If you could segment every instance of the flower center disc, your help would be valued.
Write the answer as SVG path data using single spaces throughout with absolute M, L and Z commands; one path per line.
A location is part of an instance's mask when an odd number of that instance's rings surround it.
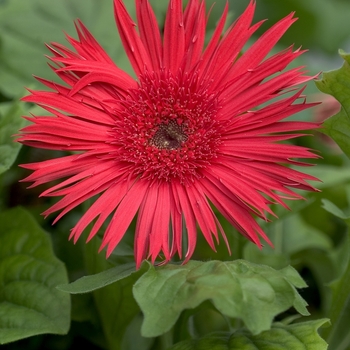
M 160 149 L 175 149 L 179 148 L 182 144 L 184 142 L 188 139 L 188 137 L 181 126 L 179 126 L 175 120 L 170 120 L 167 124 L 163 123 L 159 125 L 159 129 L 157 130 L 150 143 Z

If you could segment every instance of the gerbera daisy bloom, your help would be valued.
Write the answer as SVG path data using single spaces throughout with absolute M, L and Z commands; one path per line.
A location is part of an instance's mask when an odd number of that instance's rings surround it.
M 23 165 L 34 172 L 23 181 L 33 182 L 32 186 L 60 180 L 57 184 L 44 191 L 41 195 L 64 197 L 42 214 L 47 215 L 61 210 L 55 221 L 88 199 L 99 195 L 72 230 L 70 237 L 77 241 L 86 227 L 94 223 L 87 240 L 94 237 L 104 223 L 108 223 L 103 236 L 101 249 L 106 247 L 108 257 L 121 240 L 133 219 L 137 217 L 134 243 L 136 266 L 140 266 L 142 260 L 149 257 L 153 263 L 159 256 L 167 263 L 176 253 L 187 262 L 195 250 L 198 227 L 213 250 L 220 234 L 225 235 L 213 207 L 241 233 L 260 247 L 260 238 L 272 244 L 255 219 L 259 217 L 265 219 L 268 213 L 272 214 L 271 203 L 287 207 L 285 199 L 302 199 L 293 189 L 315 190 L 307 181 L 316 179 L 285 165 L 305 165 L 300 159 L 317 157 L 309 149 L 283 142 L 302 135 L 301 130 L 313 129 L 318 124 L 284 119 L 311 106 L 306 102 L 299 85 L 314 78 L 306 75 L 302 67 L 285 70 L 286 66 L 304 52 L 299 49 L 288 48 L 267 58 L 270 51 L 295 20 L 292 13 L 275 24 L 241 55 L 244 45 L 263 22 L 252 24 L 256 1 L 251 1 L 244 13 L 223 33 L 228 8 L 227 4 L 209 42 L 205 48 L 206 20 L 205 0 L 190 0 L 184 11 L 182 0 L 170 0 L 163 31 L 159 30 L 156 19 L 148 0 L 136 0 L 137 27 L 121 0 L 114 0 L 114 12 L 119 34 L 136 76 L 136 80 L 117 66 L 79 20 L 76 24 L 79 40 L 66 36 L 74 51 L 54 42 L 49 47 L 53 55 L 51 67 L 64 84 L 36 78 L 50 90 L 32 92 L 22 100 L 39 105 L 48 112 L 47 116 L 26 117 L 32 124 L 24 128 L 17 141 L 33 147 L 76 152 L 65 157 Z M 183 248 L 183 236 L 187 234 L 187 247 Z

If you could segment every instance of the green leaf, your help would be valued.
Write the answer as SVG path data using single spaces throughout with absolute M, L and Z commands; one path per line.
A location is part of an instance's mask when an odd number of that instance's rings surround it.
M 49 236 L 44 232 L 24 209 L 16 208 L 0 214 L 1 229 L 0 233 L 0 344 L 11 342 L 30 336 L 47 333 L 60 334 L 67 334 L 70 323 L 70 296 L 56 289 L 57 284 L 67 283 L 67 274 L 64 266 L 54 255 Z
M 350 217 L 350 216 L 346 214 L 332 202 L 326 199 L 322 199 L 322 204 L 323 208 L 333 215 L 338 217 L 344 220 L 348 220 Z
M 111 284 L 129 276 L 133 273 L 136 272 L 135 263 L 128 263 L 126 264 L 117 266 L 99 273 L 92 275 L 85 276 L 69 284 L 62 285 L 56 286 L 59 290 L 73 294 L 85 293 L 93 291 Z
M 14 162 L 16 158 L 21 147 L 21 144 L 14 142 L 13 135 L 18 132 L 19 129 L 23 127 L 25 123 L 25 119 L 20 117 L 25 113 L 17 102 L 11 104 L 9 108 L 1 108 L 0 111 L 0 174 L 4 172 L 9 169 Z
M 302 288 L 306 287 L 305 283 L 291 266 L 278 271 L 266 266 L 258 265 L 241 260 L 227 262 L 215 261 L 202 262 L 196 261 L 191 261 L 185 265 L 180 266 L 171 264 L 156 268 L 152 267 L 135 284 L 133 290 L 135 298 L 144 314 L 145 319 L 142 328 L 142 334 L 148 337 L 157 336 L 166 332 L 173 326 L 183 310 L 195 308 L 206 300 L 210 300 L 219 312 L 227 316 L 242 319 L 247 327 L 254 335 L 270 328 L 272 321 L 275 316 L 293 306 L 303 315 L 308 315 L 305 302 L 297 293 L 296 288 Z
M 247 329 L 240 329 L 233 333 L 214 333 L 199 339 L 186 341 L 176 344 L 167 350 L 327 350 L 327 343 L 321 338 L 317 332 L 318 328 L 326 324 L 329 320 L 321 319 L 323 320 L 312 321 L 287 325 L 280 323 L 275 323 L 270 330 L 262 332 L 258 335 L 252 335 Z
M 316 81 L 316 87 L 323 92 L 332 95 L 340 102 L 341 106 L 340 112 L 326 120 L 323 124 L 323 129 L 319 130 L 332 138 L 341 148 L 348 157 L 350 157 L 350 55 L 340 50 L 339 54 L 345 61 L 343 65 L 340 69 L 323 73 L 322 80 Z

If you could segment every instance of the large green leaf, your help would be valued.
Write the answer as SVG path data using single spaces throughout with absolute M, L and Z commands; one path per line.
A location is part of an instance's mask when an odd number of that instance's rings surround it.
M 210 300 L 219 312 L 227 316 L 242 319 L 247 327 L 254 335 L 270 328 L 273 318 L 278 314 L 293 306 L 303 315 L 307 315 L 306 303 L 297 293 L 296 288 L 302 288 L 306 287 L 305 283 L 291 266 L 278 271 L 266 266 L 258 265 L 241 260 L 227 262 L 215 261 L 203 262 L 193 261 L 181 266 L 171 264 L 156 268 L 152 267 L 135 284 L 133 290 L 135 298 L 144 314 L 145 319 L 142 328 L 142 334 L 149 337 L 161 335 L 166 332 L 173 326 L 183 310 L 195 308 L 206 300 Z
M 340 102 L 341 106 L 340 112 L 326 120 L 323 124 L 323 129 L 319 129 L 332 138 L 338 144 L 348 157 L 350 157 L 350 55 L 340 51 L 340 55 L 345 61 L 343 65 L 340 69 L 323 73 L 322 80 L 316 81 L 317 87 L 323 92 L 332 95 Z
M 270 330 L 266 331 L 254 336 L 248 330 L 242 329 L 232 333 L 214 333 L 199 339 L 186 341 L 176 344 L 167 350 L 327 350 L 327 344 L 317 333 L 317 329 L 329 321 L 323 320 L 312 321 L 288 325 L 281 323 L 275 323 Z
M 0 214 L 1 227 L 0 232 L 0 344 L 11 342 L 30 336 L 47 333 L 67 334 L 70 323 L 70 296 L 56 289 L 57 284 L 67 283 L 67 275 L 64 265 L 54 255 L 49 237 L 36 223 L 24 209 L 17 208 Z
M 15 103 L 11 103 L 9 107 L 7 103 L 5 108 L 0 108 L 0 174 L 4 172 L 9 169 L 15 160 L 21 147 L 21 144 L 14 142 L 13 135 L 18 132 L 19 129 L 24 126 L 25 120 L 21 116 L 25 113 L 17 102 Z

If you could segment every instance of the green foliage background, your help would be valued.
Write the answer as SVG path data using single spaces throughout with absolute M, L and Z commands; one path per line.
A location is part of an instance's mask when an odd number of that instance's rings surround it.
M 224 227 L 228 234 L 233 253 L 230 257 L 224 244 L 220 244 L 217 253 L 212 252 L 203 239 L 199 239 L 194 259 L 208 261 L 244 259 L 250 264 L 264 264 L 280 271 L 291 265 L 304 279 L 309 288 L 298 290 L 308 304 L 308 311 L 311 315 L 288 325 L 295 312 L 290 309 L 293 299 L 274 320 L 273 327 L 259 336 L 251 333 L 251 328 L 233 315 L 220 315 L 216 304 L 208 301 L 193 303 L 191 311 L 180 307 L 173 323 L 177 320 L 172 333 L 165 332 L 159 337 L 152 333 L 145 334 L 144 328 L 152 329 L 152 324 L 144 324 L 140 309 L 147 292 L 142 289 L 140 275 L 145 280 L 161 272 L 146 264 L 136 273 L 133 266 L 123 264 L 132 261 L 132 227 L 108 262 L 101 253 L 97 256 L 98 238 L 87 245 L 81 240 L 75 245 L 68 241 L 69 231 L 85 209 L 81 207 L 74 210 L 52 227 L 52 216 L 44 221 L 39 214 L 51 205 L 51 199 L 37 198 L 43 188 L 27 190 L 25 184 L 17 182 L 28 174 L 18 164 L 38 161 L 62 155 L 52 152 L 22 147 L 12 142 L 12 135 L 25 124 L 20 115 L 41 114 L 40 108 L 18 102 L 19 98 L 26 94 L 25 88 L 41 88 L 32 75 L 53 79 L 45 57 L 48 52 L 44 44 L 54 41 L 65 44 L 64 31 L 75 37 L 74 20 L 80 18 L 119 66 L 132 73 L 118 36 L 113 19 L 112 0 L 0 0 L 0 204 L 2 228 L 0 240 L 19 237 L 27 230 L 36 233 L 50 253 L 47 259 L 59 267 L 54 282 L 61 285 L 59 290 L 53 288 L 47 296 L 47 303 L 58 298 L 65 305 L 58 321 L 44 331 L 37 331 L 42 325 L 40 319 L 25 336 L 38 335 L 21 340 L 15 331 L 22 326 L 15 324 L 12 339 L 7 333 L 9 309 L 6 309 L 4 292 L 0 289 L 0 344 L 15 341 L 1 347 L 8 350 L 24 349 L 29 350 L 66 350 L 86 346 L 93 349 L 139 349 L 143 350 L 172 349 L 260 349 L 261 339 L 271 340 L 275 333 L 294 338 L 292 328 L 304 334 L 309 349 L 325 349 L 325 343 L 318 336 L 317 330 L 329 343 L 329 350 L 350 350 L 350 338 L 347 325 L 350 325 L 349 300 L 350 285 L 348 228 L 350 211 L 350 143 L 349 139 L 350 83 L 349 55 L 338 56 L 338 48 L 350 52 L 350 4 L 348 0 L 258 0 L 255 21 L 268 18 L 261 30 L 265 30 L 279 19 L 294 10 L 299 19 L 281 40 L 278 49 L 282 49 L 294 44 L 310 50 L 295 63 L 304 66 L 313 74 L 341 67 L 338 71 L 320 76 L 317 86 L 322 92 L 335 95 L 342 104 L 342 109 L 336 117 L 328 120 L 322 131 L 297 142 L 315 149 L 322 155 L 316 166 L 305 170 L 323 181 L 316 186 L 323 192 L 305 194 L 307 201 L 291 203 L 292 212 L 276 208 L 280 218 L 270 223 L 261 223 L 275 245 L 275 250 L 267 247 L 261 251 L 238 235 L 229 227 Z M 218 0 L 212 10 L 208 24 L 208 35 L 213 30 L 224 5 L 224 1 Z M 230 23 L 234 20 L 248 4 L 247 0 L 230 0 Z M 161 24 L 164 18 L 168 1 L 153 0 L 152 4 Z M 322 117 L 318 107 L 299 114 L 294 118 L 306 120 L 318 120 Z M 311 82 L 306 90 L 310 101 L 326 99 Z M 6 250 L 0 248 L 0 282 L 7 283 L 5 270 Z M 12 227 L 13 215 L 23 216 L 34 226 Z M 34 263 L 33 268 L 38 274 L 29 273 L 30 279 L 41 283 L 45 273 Z M 69 281 L 74 281 L 85 275 L 95 275 L 90 280 L 67 285 L 67 269 Z M 70 303 L 67 292 L 73 293 L 71 315 L 66 314 Z M 333 326 L 321 329 L 327 322 L 321 318 L 330 318 Z M 271 349 L 282 349 L 278 343 L 271 343 Z M 126 6 L 134 13 L 132 0 Z M 207 0 L 208 10 L 215 1 Z M 340 148 L 327 135 L 332 137 L 339 143 Z M 232 329 L 240 329 L 234 337 Z M 339 89 L 339 77 L 344 82 Z M 20 205 L 26 209 L 11 209 Z M 174 340 L 183 342 L 172 346 Z

